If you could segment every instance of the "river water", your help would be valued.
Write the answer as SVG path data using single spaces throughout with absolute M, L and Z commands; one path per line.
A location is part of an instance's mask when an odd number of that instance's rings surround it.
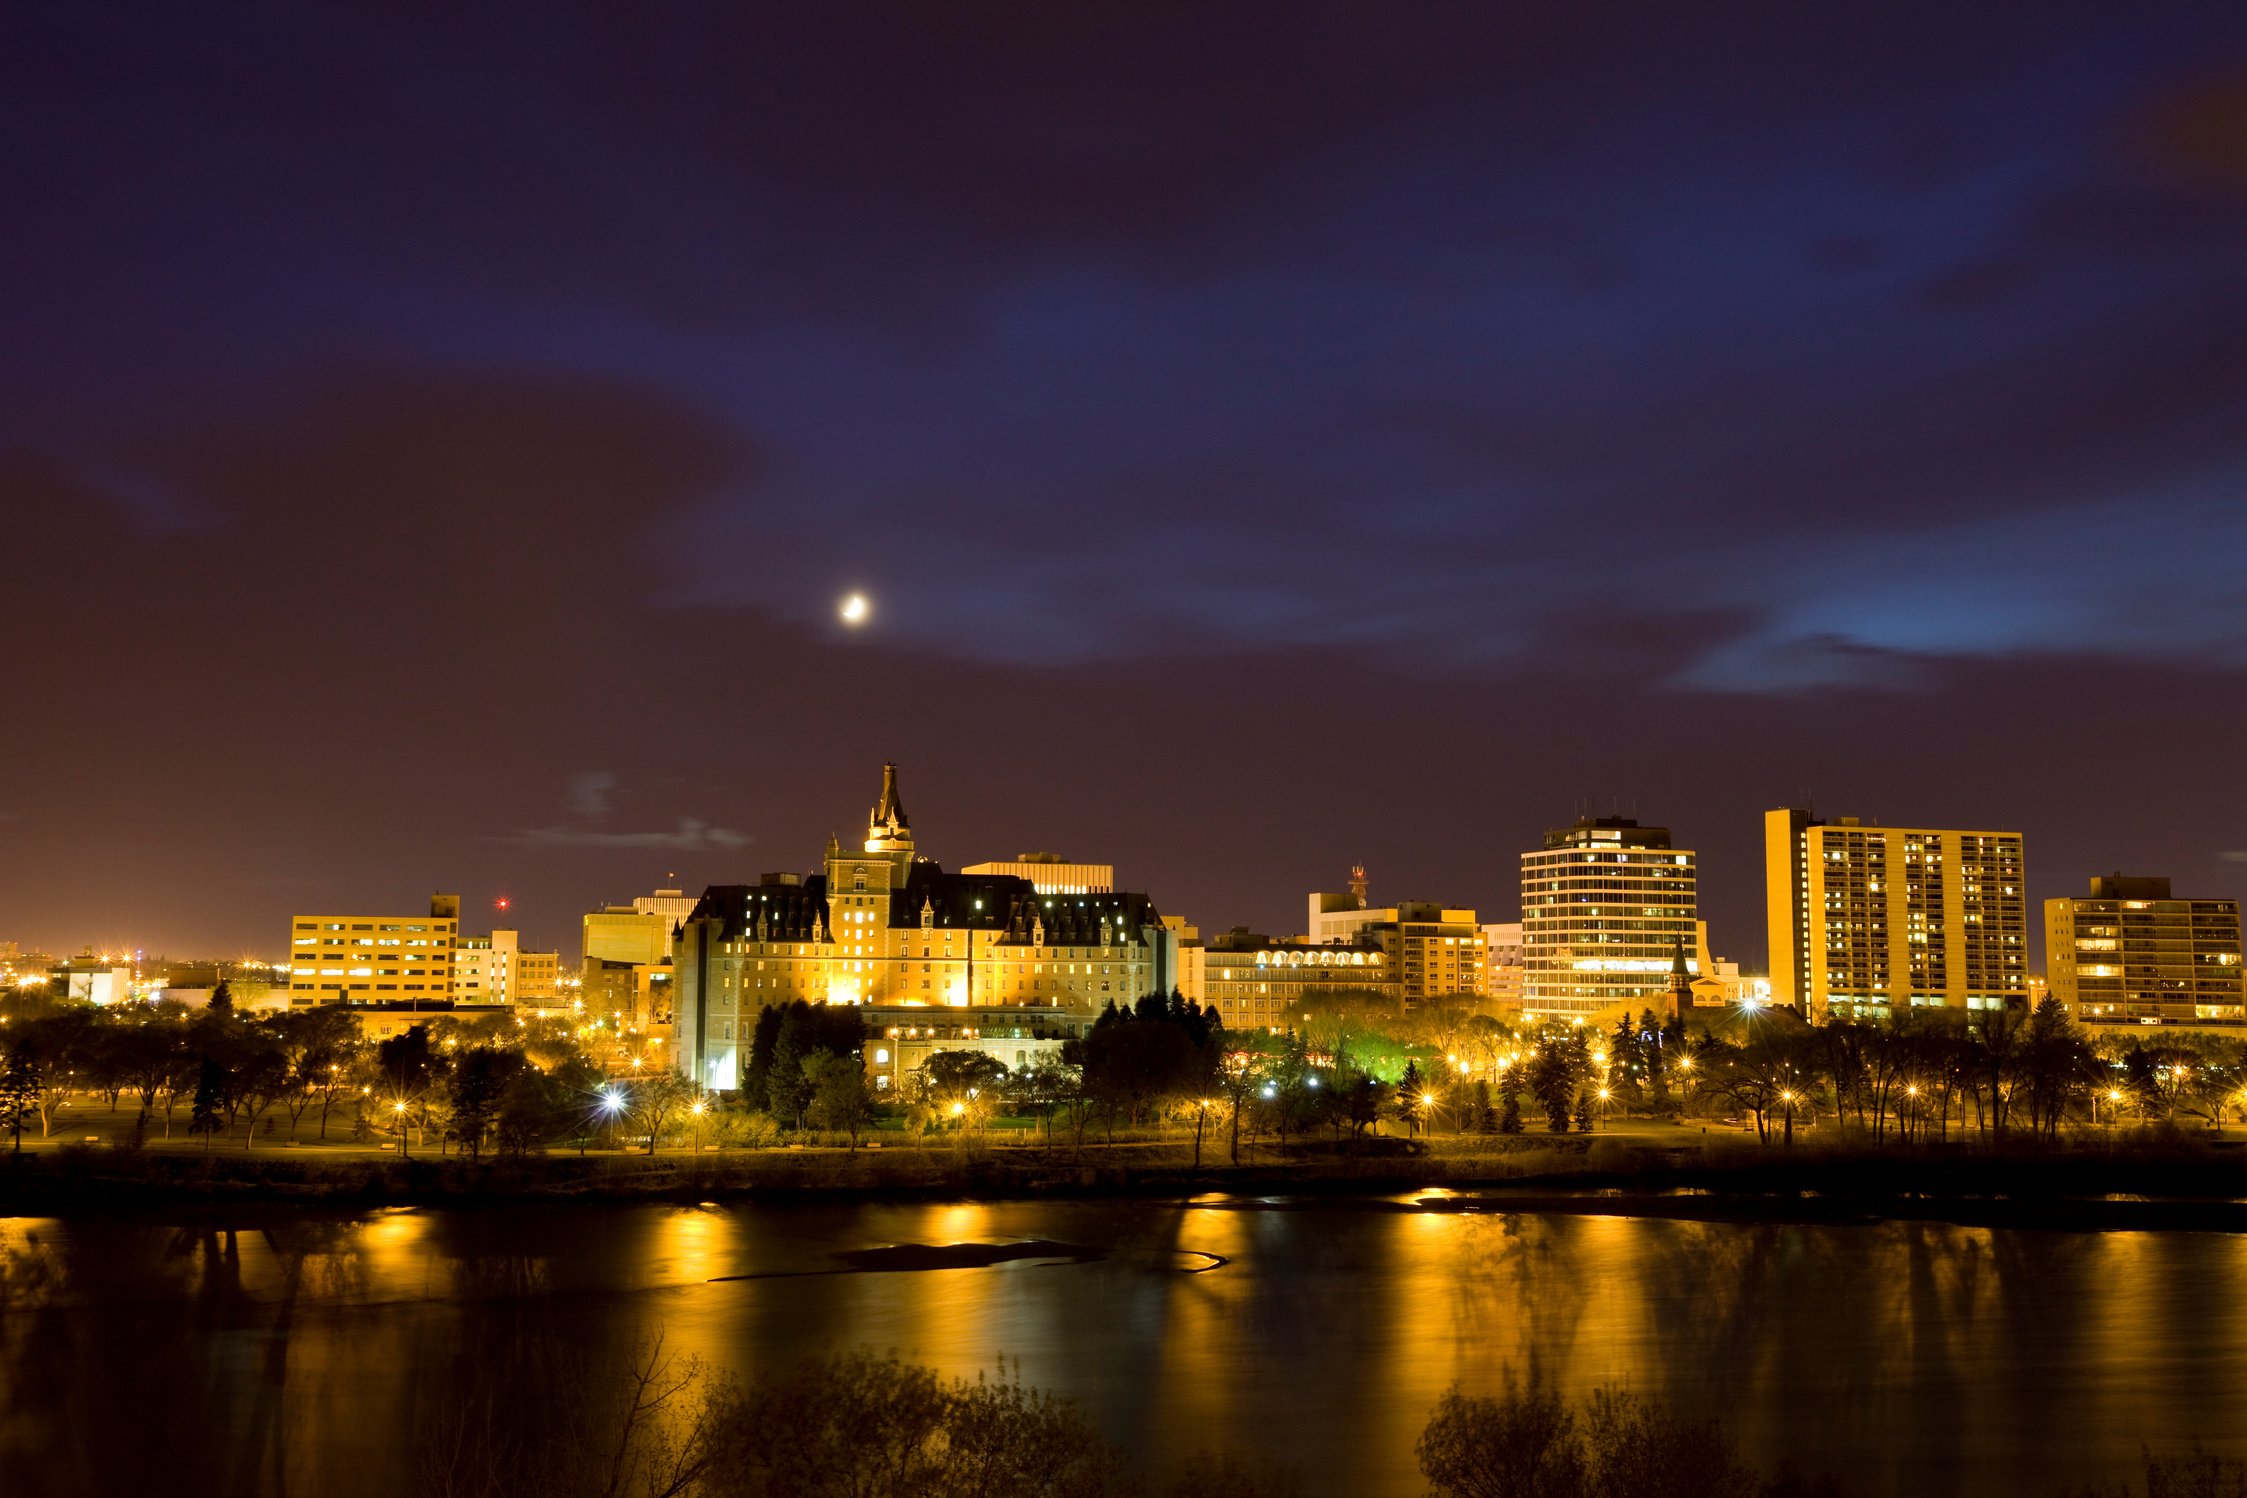
M 1432 1402 L 1455 1380 L 1474 1392 L 1533 1365 L 1576 1392 L 1615 1380 L 1729 1422 L 1750 1455 L 1835 1472 L 1864 1495 L 2055 1494 L 2133 1474 L 2142 1442 L 2160 1451 L 2198 1439 L 2247 1449 L 2247 1238 L 2205 1233 L 2018 1233 L 1936 1225 L 1793 1226 L 1420 1210 L 1406 1198 L 1341 1202 L 1073 1202 L 393 1211 L 358 1217 L 0 1219 L 0 1493 L 410 1494 L 429 1414 L 477 1393 L 534 1409 L 555 1362 L 521 1355 L 533 1342 L 587 1368 L 616 1367 L 645 1335 L 743 1377 L 778 1371 L 819 1350 L 868 1346 L 969 1376 L 1004 1357 L 1025 1381 L 1073 1397 L 1152 1471 L 1217 1444 L 1297 1468 L 1307 1494 L 1419 1495 L 1412 1445 Z M 1096 1257 L 910 1271 L 836 1257 L 886 1245 L 1016 1241 L 1080 1244 Z

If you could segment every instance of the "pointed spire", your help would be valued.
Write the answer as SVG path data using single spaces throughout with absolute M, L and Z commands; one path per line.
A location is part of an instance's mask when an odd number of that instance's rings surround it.
M 913 840 L 906 812 L 897 788 L 896 764 L 885 762 L 881 798 L 871 813 L 865 851 L 902 852 L 910 856 L 913 849 Z
M 896 767 L 895 763 L 885 762 L 883 769 L 883 784 L 880 802 L 876 810 L 874 819 L 886 827 L 902 830 L 909 826 L 906 813 L 898 793 Z

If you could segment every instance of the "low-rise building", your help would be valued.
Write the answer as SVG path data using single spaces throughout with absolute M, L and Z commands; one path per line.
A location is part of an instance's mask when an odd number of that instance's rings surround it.
M 1370 906 L 1365 868 L 1357 865 L 1345 891 L 1312 892 L 1307 899 L 1307 939 L 1313 946 L 1366 945 L 1377 947 L 1387 955 L 1403 1002 L 1409 1005 L 1437 997 L 1483 994 L 1485 986 L 1485 938 L 1474 909 L 1446 907 L 1432 902 L 1410 901 L 1387 907 Z
M 485 936 L 460 938 L 454 954 L 454 995 L 461 1003 L 518 1005 L 534 1008 L 551 1008 L 556 1003 L 559 953 L 523 951 L 519 931 L 501 928 Z
M 1078 863 L 1051 852 L 1024 852 L 1011 861 L 989 861 L 966 866 L 960 871 L 963 876 L 1005 876 L 1027 880 L 1042 894 L 1106 894 L 1114 892 L 1114 868 L 1112 864 Z
M 1523 965 L 1522 922 L 1485 923 L 1482 928 L 1484 942 L 1483 995 L 1501 1012 L 1518 1012 L 1522 1003 Z
M 1026 1011 L 1016 1006 L 933 1011 L 916 1006 L 869 1006 L 864 1016 L 868 1035 L 863 1055 L 867 1072 L 876 1092 L 898 1092 L 938 1052 L 967 1051 L 988 1055 L 1015 1073 L 1060 1062 L 1066 1045 L 1088 1033 L 1097 1015 L 1064 1011 Z
M 1304 1004 L 1345 996 L 1392 1006 L 1402 1002 L 1402 986 L 1392 956 L 1374 941 L 1314 943 L 1299 937 L 1273 938 L 1242 927 L 1211 937 L 1202 945 L 1200 958 L 1201 990 L 1197 1002 L 1215 1008 L 1227 1028 L 1285 1029 Z
M 2062 897 L 2045 901 L 2047 977 L 2050 991 L 2080 1023 L 2092 1024 L 2239 1024 L 2243 1022 L 2241 924 L 2236 900 L 2175 897 L 2168 878 L 2115 875 L 2093 877 L 2088 897 Z
M 52 966 L 49 971 L 53 994 L 56 998 L 105 1006 L 133 1003 L 137 976 L 132 964 L 87 952 Z
M 459 896 L 441 893 L 431 898 L 428 915 L 297 915 L 291 920 L 289 997 L 293 1008 L 340 1003 L 435 1002 L 453 999 L 453 964 L 459 924 Z

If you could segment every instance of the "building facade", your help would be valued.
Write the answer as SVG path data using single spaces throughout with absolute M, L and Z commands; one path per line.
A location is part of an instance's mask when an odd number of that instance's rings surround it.
M 2016 832 L 1878 826 L 1852 817 L 1822 822 L 1801 809 L 1781 808 L 1765 817 L 1767 915 L 1773 1003 L 1798 1007 L 1806 1016 L 1885 1013 L 1908 1008 L 1984 1009 L 2025 1006 L 2027 991 L 2027 927 L 2023 838 Z
M 1694 852 L 1673 847 L 1670 830 L 1622 818 L 1581 818 L 1569 827 L 1547 833 L 1544 848 L 1521 855 L 1523 1018 L 1581 1023 L 1617 1006 L 1657 1007 L 1669 997 L 1671 972 L 1681 950 L 1692 968 L 1697 947 L 1697 870 Z
M 974 1051 L 988 1056 L 1015 1072 L 1058 1063 L 1067 1044 L 1088 1032 L 1097 1016 L 1076 1011 L 1026 1010 L 1018 1007 L 931 1011 L 913 1006 L 874 1006 L 865 1015 L 868 1032 L 864 1064 L 876 1093 L 892 1093 L 903 1089 L 915 1073 L 939 1052 Z
M 1313 946 L 1375 946 L 1386 954 L 1403 1003 L 1410 1005 L 1436 997 L 1483 994 L 1485 955 L 1484 932 L 1473 909 L 1449 908 L 1430 902 L 1404 902 L 1392 907 L 1370 907 L 1365 869 L 1354 866 L 1348 890 L 1310 893 L 1307 902 L 1308 942 Z
M 676 953 L 676 1052 L 682 1068 L 703 1086 L 728 1091 L 738 1083 L 757 1012 L 793 1000 L 892 1007 L 1043 1009 L 1094 1015 L 1108 1002 L 1127 1004 L 1166 986 L 1161 919 L 1145 896 L 1134 894 L 1045 895 L 1019 876 L 953 874 L 918 856 L 891 764 L 862 849 L 848 852 L 831 839 L 821 873 L 768 876 L 757 885 L 711 886 L 680 927 Z
M 1274 938 L 1238 927 L 1204 941 L 1199 954 L 1200 994 L 1187 996 L 1216 1011 L 1227 1028 L 1285 1029 L 1294 1023 L 1292 1016 L 1306 1005 L 1343 997 L 1361 998 L 1394 1007 L 1402 1001 L 1402 986 L 1391 955 L 1374 942 L 1314 943 L 1298 937 Z
M 1027 880 L 1042 894 L 1106 894 L 1114 892 L 1114 865 L 1078 863 L 1051 852 L 1024 852 L 1011 861 L 990 861 L 969 865 L 960 871 L 963 876 L 1003 875 Z
M 454 959 L 459 927 L 459 896 L 439 893 L 431 898 L 428 915 L 297 915 L 291 920 L 289 997 L 292 1008 L 341 1003 L 449 1001 L 454 997 Z
M 2241 924 L 2236 900 L 2177 898 L 2167 878 L 2117 875 L 2093 877 L 2089 897 L 2050 898 L 2044 905 L 2048 989 L 2078 1021 L 2088 1024 L 2239 1024 L 2247 1021 L 2243 1007 Z
M 1500 1011 L 1519 1010 L 1522 1003 L 1523 987 L 1522 922 L 1486 923 L 1482 925 L 1484 976 L 1482 993 Z
M 487 936 L 459 938 L 454 951 L 454 997 L 463 1004 L 501 1004 L 550 1009 L 556 1004 L 559 972 L 559 953 L 523 951 L 518 930 L 498 928 Z

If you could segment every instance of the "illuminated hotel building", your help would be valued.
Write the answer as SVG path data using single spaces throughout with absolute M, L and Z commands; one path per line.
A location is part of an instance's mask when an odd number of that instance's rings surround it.
M 2016 832 L 1883 827 L 1852 818 L 1819 821 L 1803 810 L 1781 808 L 1765 817 L 1767 912 L 1773 1003 L 1798 1006 L 1809 1018 L 1919 1008 L 1987 1009 L 2025 1005 L 2027 935 L 2023 840 Z
M 1017 876 L 953 874 L 917 855 L 891 764 L 862 849 L 847 852 L 832 838 L 820 873 L 766 875 L 759 884 L 708 887 L 681 926 L 676 945 L 677 1055 L 701 1085 L 723 1090 L 735 1087 L 758 1011 L 793 1001 L 917 1008 L 1070 1010 L 1084 1015 L 1174 986 L 1165 931 L 1150 901 L 1140 894 L 1047 895 Z
M 440 894 L 432 897 L 427 916 L 387 915 L 297 915 L 291 921 L 289 994 L 291 1006 L 299 1008 L 328 1004 L 452 1000 L 454 996 L 454 958 L 459 922 L 459 896 Z
M 1672 847 L 1670 830 L 1622 818 L 1581 818 L 1569 827 L 1547 833 L 1544 849 L 1521 855 L 1522 919 L 1522 1006 L 1525 1019 L 1586 1021 L 1618 1005 L 1660 1009 L 1669 999 L 1672 969 L 1680 952 L 1698 952 L 1696 861 L 1693 852 Z
M 2080 1022 L 2146 1024 L 2239 1023 L 2243 1021 L 2241 924 L 2236 900 L 2173 898 L 2169 879 L 2112 875 L 2092 878 L 2089 898 L 2054 898 L 2044 903 L 2049 989 Z

